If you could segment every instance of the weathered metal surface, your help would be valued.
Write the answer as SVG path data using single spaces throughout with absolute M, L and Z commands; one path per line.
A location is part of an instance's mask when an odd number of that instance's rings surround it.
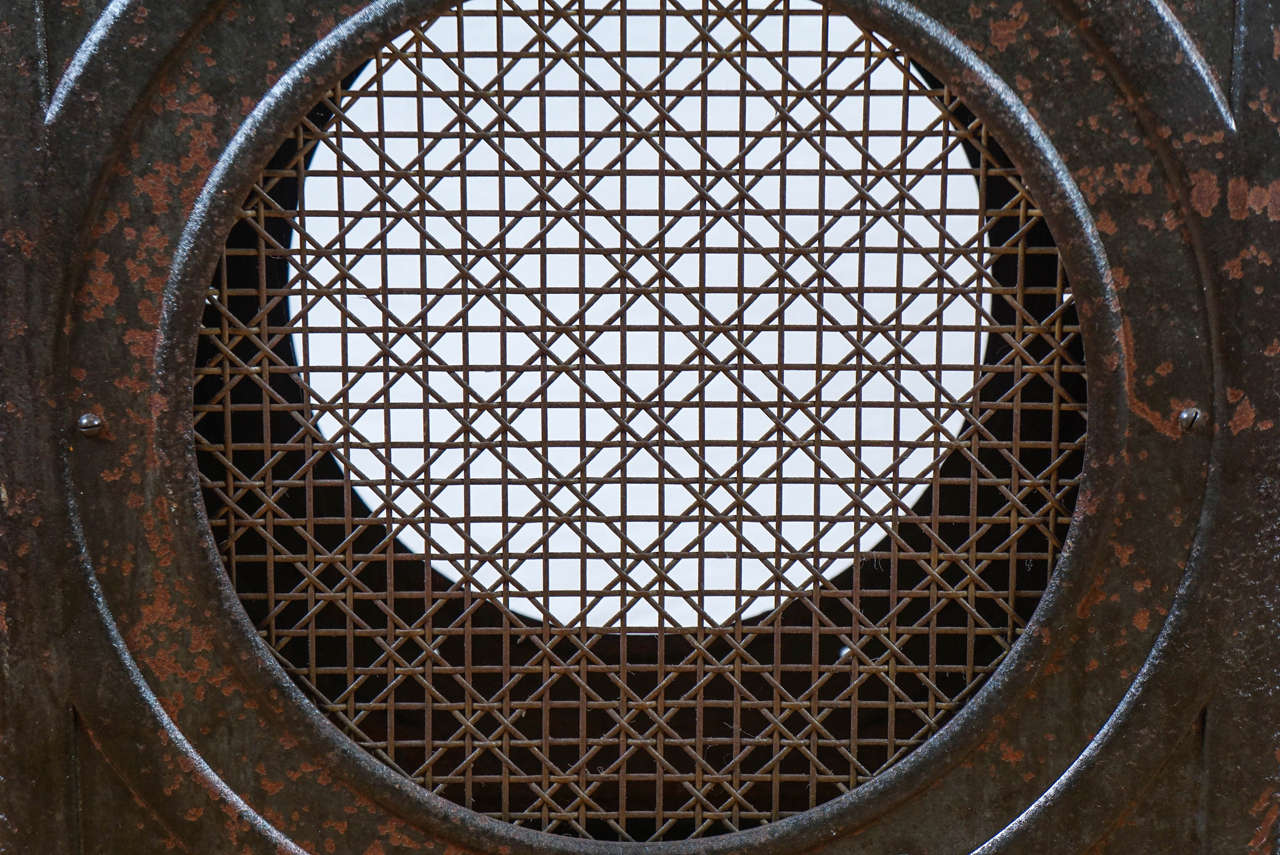
M 874 778 L 931 736 L 998 666 L 1037 606 L 1067 532 L 1084 450 L 1084 369 L 1078 322 L 1062 266 L 1036 205 L 987 128 L 899 50 L 813 2 L 781 10 L 740 2 L 718 8 L 688 45 L 686 11 L 668 3 L 623 13 L 597 4 L 458 9 L 404 33 L 310 111 L 257 178 L 227 240 L 202 318 L 193 412 L 200 477 L 213 536 L 244 608 L 297 684 L 360 746 L 442 798 L 519 826 L 596 839 L 674 840 L 728 833 L 804 812 Z M 472 48 L 456 75 L 435 65 L 453 34 L 464 46 L 501 32 L 503 49 Z M 749 122 L 726 132 L 721 97 L 697 92 L 711 72 Z M 706 72 L 706 53 L 740 38 L 744 45 Z M 973 369 L 931 376 L 931 365 L 976 360 Z M 458 123 L 472 103 L 494 113 Z M 621 69 L 625 85 L 587 69 Z M 653 46 L 671 43 L 655 72 Z M 425 104 L 401 111 L 407 90 Z M 793 101 L 788 122 L 771 105 Z
M 1280 243 L 1280 167 L 1270 154 L 1280 127 L 1280 20 L 1271 2 L 1240 3 L 1225 32 L 1203 15 L 1183 27 L 1163 3 L 856 1 L 846 10 L 919 58 L 999 133 L 1045 209 L 1083 310 L 1090 383 L 1089 465 L 1068 553 L 1030 631 L 982 693 L 941 733 L 884 776 L 807 814 L 738 835 L 651 847 L 665 851 L 1124 851 L 1136 837 L 1163 851 L 1268 852 L 1276 847 L 1280 732 L 1276 506 L 1280 482 L 1274 439 L 1280 404 L 1273 255 Z M 199 306 L 223 236 L 251 178 L 314 99 L 430 5 L 251 2 L 157 6 L 116 0 L 89 32 L 79 71 L 52 84 L 47 38 L 28 4 L 0 12 L 0 46 L 9 83 L 3 109 L 4 281 L 0 582 L 4 843 L 16 851 L 93 851 L 86 828 L 118 803 L 141 803 L 156 835 L 194 852 L 610 851 L 607 845 L 549 838 L 478 817 L 409 787 L 352 747 L 296 693 L 259 644 L 218 568 L 192 472 L 189 387 Z M 109 767 L 119 779 L 116 795 L 86 803 L 75 772 L 85 743 L 93 745 L 95 787 Z M 97 437 L 82 437 L 75 420 L 87 411 L 106 423 Z M 1194 431 L 1182 431 L 1180 413 L 1201 410 Z

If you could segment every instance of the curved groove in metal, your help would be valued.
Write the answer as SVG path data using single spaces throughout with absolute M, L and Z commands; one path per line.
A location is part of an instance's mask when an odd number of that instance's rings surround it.
M 183 351 L 193 287 L 203 287 L 214 264 L 222 223 L 229 222 L 253 175 L 274 148 L 275 142 L 338 74 L 332 58 L 353 42 L 398 31 L 390 22 L 428 13 L 436 4 L 385 0 L 369 5 L 318 42 L 280 78 L 223 151 L 192 212 L 170 271 L 156 361 L 157 376 L 178 375 Z M 935 736 L 884 775 L 806 813 L 763 828 L 703 840 L 636 846 L 636 850 L 673 853 L 800 850 L 845 837 L 936 782 L 939 772 L 958 764 L 979 745 L 995 713 L 1010 711 L 1009 695 L 1037 673 L 1050 645 L 1038 632 L 1050 615 L 1074 606 L 1061 595 L 1061 583 L 1079 562 L 1068 554 L 1025 635 L 981 691 Z M 1083 196 L 1046 135 L 1016 93 L 970 48 L 934 19 L 903 0 L 847 0 L 839 5 L 861 24 L 866 21 L 949 78 L 986 91 L 968 102 L 998 129 L 1029 177 L 1034 177 L 1047 216 L 1060 240 L 1074 283 L 1084 283 L 1106 299 L 1114 298 L 1104 249 Z M 474 815 L 410 785 L 354 746 L 289 681 L 274 660 L 269 666 L 274 689 L 285 694 L 330 751 L 341 755 L 350 767 L 336 770 L 367 787 L 378 801 L 404 819 L 424 824 L 464 845 L 483 832 L 496 845 L 522 852 L 602 853 L 616 851 L 611 845 L 560 838 Z M 193 509 L 203 505 L 193 479 L 181 487 Z M 207 560 L 216 567 L 217 547 L 206 541 Z M 1112 319 L 1109 333 L 1118 334 L 1120 325 Z M 461 812 L 470 828 L 457 824 Z M 226 578 L 219 583 L 230 592 Z
M 86 631 L 105 636 L 103 646 L 112 650 L 111 668 L 103 668 L 101 658 L 96 662 L 90 678 L 73 682 L 77 709 L 87 716 L 85 728 L 110 766 L 124 780 L 135 797 L 141 796 L 159 822 L 180 840 L 217 840 L 229 837 L 247 853 L 302 855 L 307 854 L 255 811 L 222 780 L 174 723 L 151 689 L 119 631 L 93 567 L 74 494 L 68 490 L 67 501 L 79 571 L 91 606 L 91 617 L 86 616 Z M 164 762 L 166 752 L 178 755 L 169 762 L 181 787 L 172 787 L 156 776 L 123 775 L 121 771 L 137 766 L 137 747 L 152 743 L 158 733 L 162 743 L 152 757 Z M 64 477 L 70 478 L 65 454 L 62 463 Z M 133 691 L 120 692 L 121 684 L 128 685 Z M 105 708 L 98 701 L 109 698 Z
M 1212 695 L 1213 673 L 1207 661 L 1192 654 L 1204 633 L 1191 616 L 1214 571 L 1204 561 L 1205 544 L 1221 494 L 1221 475 L 1227 447 L 1224 426 L 1215 425 L 1209 453 L 1205 492 L 1191 554 L 1168 616 L 1142 668 L 1107 723 L 1076 761 L 1026 812 L 977 851 L 976 855 L 1020 850 L 1034 851 L 1050 839 L 1060 844 L 1064 828 L 1062 822 L 1046 829 L 1055 808 L 1086 788 L 1092 797 L 1075 803 L 1075 818 L 1086 820 L 1069 824 L 1073 845 L 1084 848 L 1097 843 L 1105 833 L 1112 813 L 1102 807 L 1119 803 L 1132 788 L 1125 783 L 1153 775 L 1163 764 L 1168 736 Z M 1208 330 L 1214 415 L 1227 412 L 1225 382 L 1225 348 L 1216 293 L 1200 218 L 1192 206 L 1182 161 L 1160 132 L 1156 117 L 1141 108 L 1133 75 L 1098 31 L 1090 30 L 1116 84 L 1130 100 L 1174 189 L 1198 268 Z M 1236 127 L 1220 91 L 1215 91 L 1233 131 Z M 1165 21 L 1185 38 L 1186 34 L 1175 20 Z M 1098 773 L 1113 767 L 1123 767 L 1123 774 Z M 1162 0 L 1150 0 L 1152 6 L 1159 6 L 1172 19 Z M 1197 687 L 1193 693 L 1185 690 L 1189 682 Z M 1201 57 L 1200 68 L 1209 75 Z
M 108 32 L 119 23 L 130 8 L 139 6 L 142 0 L 112 0 L 95 21 L 54 88 L 45 113 L 44 122 L 46 126 L 53 124 L 59 116 L 70 92 L 74 89 L 95 57 L 104 53 L 101 49 L 104 43 L 108 41 Z
M 1156 114 L 1162 124 L 1170 128 L 1180 125 L 1188 103 L 1198 105 L 1194 110 L 1199 125 L 1229 134 L 1235 134 L 1236 122 L 1227 95 L 1201 51 L 1176 15 L 1163 0 L 1141 0 L 1137 3 L 1092 3 L 1088 0 L 1057 0 L 1059 6 L 1084 30 L 1110 53 L 1117 67 L 1132 79 L 1137 67 L 1152 56 L 1164 57 L 1180 52 L 1187 60 L 1183 63 L 1161 63 L 1159 75 L 1143 75 L 1146 86 L 1142 102 Z M 1141 37 L 1158 42 L 1155 46 L 1135 45 L 1135 18 L 1140 24 Z
M 1164 0 L 1148 0 L 1152 12 L 1166 25 L 1169 34 L 1183 52 L 1221 116 L 1227 129 L 1233 133 L 1236 129 L 1235 119 L 1226 94 L 1207 62 L 1203 54 L 1182 25 L 1180 21 Z
M 206 0 L 189 3 L 166 4 L 159 10 L 145 6 L 142 0 L 112 0 L 94 22 L 55 86 L 44 116 L 44 127 L 52 128 L 67 121 L 69 105 L 78 89 L 100 85 L 103 80 L 133 81 L 150 79 L 150 75 L 139 77 L 125 73 L 117 64 L 122 56 L 131 51 L 137 53 L 159 51 L 166 54 L 175 46 L 199 30 L 195 23 L 223 4 L 226 0 Z M 138 39 L 137 26 L 144 20 L 156 36 L 176 34 L 173 44 L 155 43 L 147 36 Z M 133 91 L 128 87 L 119 87 L 126 98 L 124 109 L 128 109 L 144 88 Z
M 1087 851 L 1104 837 L 1115 817 L 1115 807 L 1142 789 L 1134 781 L 1149 783 L 1165 762 L 1167 746 L 1179 720 L 1185 720 L 1212 695 L 1212 680 L 1195 681 L 1197 657 L 1189 653 L 1197 649 L 1193 635 L 1200 635 L 1187 606 L 1207 583 L 1199 572 L 1189 570 L 1176 594 L 1175 607 L 1163 625 L 1152 652 L 1117 709 L 1098 734 L 1067 771 L 1018 818 L 976 851 L 973 855 L 991 855 L 1014 851 L 1044 852 L 1048 846 L 1063 847 L 1063 851 Z M 1070 800 L 1071 823 L 1061 823 L 1064 807 Z M 1055 817 L 1052 828 L 1045 828 L 1045 817 Z M 1194 692 L 1186 689 L 1189 680 L 1196 686 Z M 1152 718 L 1166 726 L 1153 725 Z M 1078 798 L 1086 791 L 1090 798 Z

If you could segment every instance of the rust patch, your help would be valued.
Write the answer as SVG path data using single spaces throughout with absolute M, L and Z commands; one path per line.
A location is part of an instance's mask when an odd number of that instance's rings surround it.
M 1076 613 L 1078 618 L 1087 619 L 1090 615 L 1094 607 L 1106 599 L 1106 594 L 1104 588 L 1104 579 L 1095 576 L 1091 588 L 1081 599 L 1077 606 Z
M 1254 213 L 1259 213 L 1266 210 L 1268 204 L 1269 196 L 1268 189 L 1264 186 L 1253 186 L 1248 188 L 1247 201 L 1249 210 Z
M 37 243 L 20 228 L 15 228 L 6 231 L 4 234 L 4 241 L 6 245 L 12 248 L 16 248 L 25 258 L 32 258 L 36 244 Z
M 114 274 L 108 270 L 109 256 L 100 250 L 94 250 L 90 268 L 87 274 L 87 281 L 80 293 L 78 301 L 84 308 L 83 318 L 88 321 L 95 321 L 103 318 L 107 309 L 113 306 L 121 294 L 115 282 Z
M 1125 318 L 1122 323 L 1122 346 L 1127 367 L 1125 382 L 1129 406 L 1134 413 L 1166 437 L 1177 439 L 1180 435 L 1175 412 L 1164 416 L 1141 400 L 1137 394 L 1134 364 L 1132 333 L 1129 319 Z
M 1249 204 L 1249 184 L 1245 178 L 1237 176 L 1231 178 L 1228 183 L 1227 198 L 1228 212 L 1230 217 L 1235 220 L 1243 220 L 1248 216 Z
M 1133 194 L 1149 195 L 1155 192 L 1150 180 L 1152 167 L 1150 163 L 1142 164 L 1135 170 L 1132 164 L 1120 163 L 1113 166 L 1114 173 L 1126 193 Z
M 156 335 L 154 331 L 144 330 L 130 330 L 124 333 L 123 339 L 130 352 L 135 358 L 144 359 L 153 351 Z
M 1022 3 L 1016 3 L 1011 7 L 1009 15 L 1006 19 L 998 21 L 994 20 L 990 22 L 990 42 L 998 51 L 1003 52 L 1017 40 L 1019 33 L 1029 20 L 1029 16 L 1023 8 Z
M 1007 742 L 1002 742 L 1000 748 L 1001 759 L 1006 763 L 1013 765 L 1021 762 L 1026 753 L 1017 749 Z
M 1223 270 L 1230 279 L 1237 280 L 1243 279 L 1245 274 L 1244 266 L 1246 262 L 1253 260 L 1262 265 L 1269 267 L 1273 264 L 1269 254 L 1263 250 L 1259 250 L 1256 246 L 1249 246 L 1244 249 L 1234 258 L 1224 263 Z
M 1204 169 L 1195 172 L 1190 175 L 1191 181 L 1190 199 L 1193 209 L 1202 217 L 1207 218 L 1211 216 L 1220 199 L 1221 195 L 1216 174 Z
M 171 164 L 160 163 L 155 165 L 152 171 L 144 176 L 140 176 L 135 179 L 135 184 L 139 192 L 151 200 L 153 213 L 163 214 L 168 212 L 175 187 L 185 186 L 178 179 L 177 169 Z
M 1229 425 L 1233 436 L 1253 426 L 1256 418 L 1256 413 L 1247 396 L 1242 396 L 1237 404 Z
M 1266 855 L 1266 847 L 1280 815 L 1280 804 L 1272 804 L 1262 817 L 1262 819 L 1249 843 L 1249 855 Z
M 1132 619 L 1132 623 L 1135 628 L 1143 632 L 1147 631 L 1150 625 L 1150 611 L 1144 608 L 1137 611 Z

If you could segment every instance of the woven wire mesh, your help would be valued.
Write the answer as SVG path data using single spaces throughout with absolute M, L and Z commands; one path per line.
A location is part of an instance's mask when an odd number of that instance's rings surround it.
M 676 839 L 734 831 L 807 810 L 871 779 L 933 734 L 1005 657 L 1041 596 L 1064 538 L 1083 455 L 1085 383 L 1078 329 L 1064 273 L 1039 211 L 996 141 L 952 93 L 883 39 L 812 3 L 747 0 L 684 7 L 674 0 L 475 1 L 406 31 L 324 98 L 283 144 L 247 199 L 211 288 L 198 355 L 194 424 L 210 523 L 241 601 L 286 669 L 353 740 L 436 794 L 500 819 L 553 832 L 616 840 Z

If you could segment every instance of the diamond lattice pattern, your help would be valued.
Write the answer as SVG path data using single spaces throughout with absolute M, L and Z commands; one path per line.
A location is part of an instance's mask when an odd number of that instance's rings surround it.
M 318 105 L 275 156 L 247 201 L 212 289 L 198 361 L 195 422 L 211 524 L 242 601 L 286 667 L 355 741 L 438 795 L 509 821 L 561 833 L 630 841 L 700 836 L 749 827 L 810 808 L 868 780 L 934 733 L 1006 654 L 1044 590 L 1066 530 L 1084 444 L 1084 376 L 1077 325 L 1062 270 L 1039 212 L 997 143 L 954 95 L 883 39 L 816 5 L 748 0 L 685 7 L 674 0 L 570 3 L 477 0 L 397 36 Z

